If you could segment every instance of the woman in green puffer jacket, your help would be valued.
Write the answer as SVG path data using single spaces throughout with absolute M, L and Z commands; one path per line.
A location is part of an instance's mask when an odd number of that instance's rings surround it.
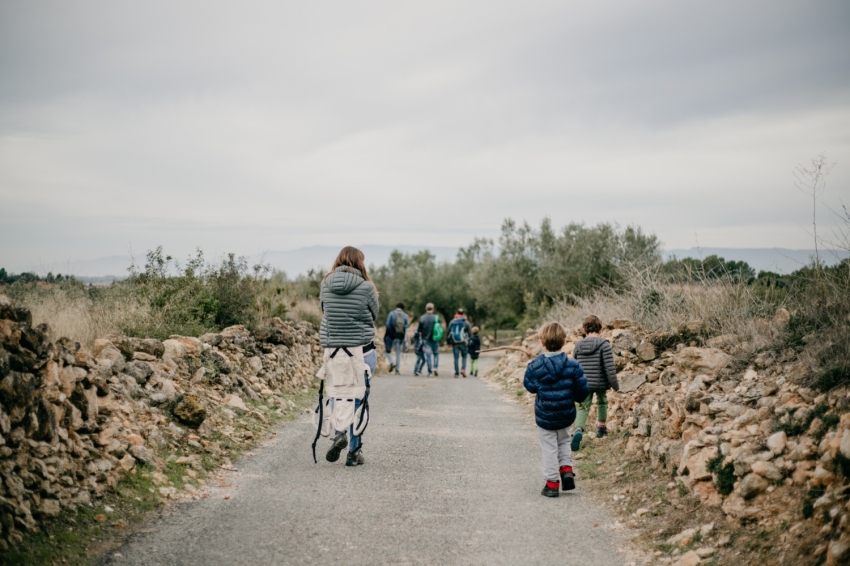
M 377 360 L 377 353 L 374 346 L 375 324 L 378 314 L 378 293 L 366 270 L 364 253 L 356 248 L 348 246 L 341 250 L 334 263 L 333 269 L 328 273 L 321 284 L 320 301 L 323 314 L 320 329 L 321 346 L 325 348 L 363 347 L 364 360 L 374 374 Z M 350 448 L 346 461 L 347 466 L 363 465 L 364 459 L 361 450 L 361 437 L 354 436 L 352 427 Z M 326 456 L 327 461 L 335 462 L 348 444 L 346 431 L 336 431 L 333 443 Z M 355 400 L 355 407 L 359 407 L 359 400 Z M 367 378 L 367 388 L 371 384 Z

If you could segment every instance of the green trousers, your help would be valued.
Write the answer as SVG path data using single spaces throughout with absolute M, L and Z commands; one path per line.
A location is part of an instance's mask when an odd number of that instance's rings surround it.
M 577 415 L 575 423 L 575 428 L 585 430 L 586 423 L 591 406 L 593 396 L 596 395 L 597 415 L 597 420 L 602 423 L 606 422 L 607 418 L 607 409 L 608 407 L 607 392 L 603 391 L 592 391 L 588 397 L 581 403 L 576 403 Z
M 473 373 L 478 371 L 479 361 L 479 359 L 475 358 L 477 359 L 471 359 L 470 362 L 470 372 Z

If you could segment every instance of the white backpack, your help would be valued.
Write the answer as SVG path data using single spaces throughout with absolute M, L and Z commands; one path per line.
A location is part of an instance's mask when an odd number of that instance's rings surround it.
M 369 391 L 367 380 L 372 374 L 371 368 L 365 363 L 362 346 L 352 347 L 324 348 L 323 363 L 316 376 L 321 379 L 319 391 L 319 402 L 313 413 L 313 421 L 317 428 L 316 436 L 312 445 L 314 462 L 317 462 L 315 450 L 320 436 L 328 437 L 332 431 L 345 431 L 354 423 L 353 436 L 360 436 L 366 429 L 369 419 L 368 399 Z M 359 408 L 355 409 L 355 400 L 363 399 Z

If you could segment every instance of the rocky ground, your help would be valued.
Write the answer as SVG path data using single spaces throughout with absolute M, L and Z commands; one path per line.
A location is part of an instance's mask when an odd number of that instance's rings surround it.
M 613 321 L 602 333 L 612 342 L 622 391 L 609 394 L 609 437 L 601 441 L 590 439 L 579 453 L 580 476 L 607 504 L 629 518 L 627 525 L 644 531 L 642 537 L 658 564 L 824 564 L 850 564 L 850 393 L 845 388 L 822 394 L 805 387 L 811 371 L 793 352 L 767 348 L 759 351 L 735 336 L 705 337 L 701 323 L 691 323 L 672 333 L 650 333 L 628 320 Z M 487 376 L 530 404 L 534 399 L 521 388 L 525 366 L 541 349 L 535 334 L 514 345 L 530 352 L 511 350 Z M 780 310 L 774 320 L 766 322 L 780 333 L 788 313 Z M 564 349 L 569 354 L 580 335 L 574 331 Z
M 30 533 L 48 527 L 53 519 L 79 509 L 95 508 L 104 497 L 115 498 L 116 487 L 137 476 L 156 500 L 199 499 L 205 496 L 200 489 L 209 470 L 230 465 L 230 458 L 265 433 L 276 420 L 297 411 L 293 398 L 308 391 L 320 360 L 319 337 L 312 326 L 273 319 L 269 326 L 252 333 L 240 325 L 197 338 L 176 336 L 164 341 L 114 336 L 96 340 L 92 348 L 63 338 L 53 339 L 46 324 L 33 327 L 30 311 L 15 306 L 0 294 L 0 517 L 0 555 L 10 555 Z M 108 519 L 97 514 L 93 520 Z

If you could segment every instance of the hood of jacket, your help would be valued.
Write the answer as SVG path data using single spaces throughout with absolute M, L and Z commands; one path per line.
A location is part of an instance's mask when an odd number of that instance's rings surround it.
M 539 380 L 542 385 L 550 385 L 560 380 L 567 362 L 568 358 L 564 352 L 556 356 L 549 357 L 540 355 L 541 365 L 550 370 L 541 375 Z
M 337 295 L 346 295 L 350 293 L 360 285 L 365 280 L 358 269 L 346 266 L 340 266 L 333 271 L 325 280 L 328 290 Z
M 576 343 L 573 355 L 576 356 L 589 356 L 600 350 L 600 348 L 607 340 L 601 337 L 587 337 Z

